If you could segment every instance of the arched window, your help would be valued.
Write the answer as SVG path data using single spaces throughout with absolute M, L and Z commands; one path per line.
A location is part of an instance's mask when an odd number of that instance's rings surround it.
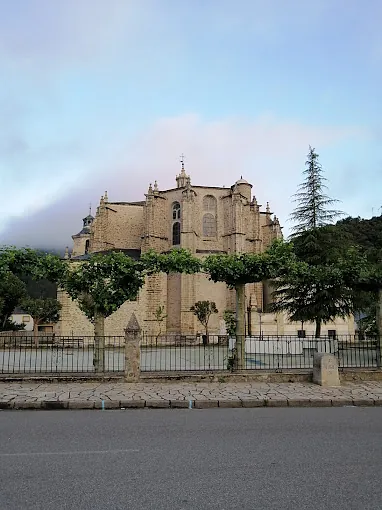
M 175 245 L 180 245 L 180 232 L 181 234 L 180 222 L 176 221 L 178 222 L 173 223 L 172 232 L 172 244 Z
M 206 195 L 203 199 L 203 210 L 205 214 L 203 216 L 203 237 L 217 237 L 217 201 L 215 197 L 211 195 Z
M 181 207 L 179 203 L 177 202 L 175 202 L 172 207 L 172 216 L 173 220 L 175 220 L 180 219 L 181 215 Z
M 217 204 L 216 199 L 214 196 L 208 195 L 203 198 L 203 210 L 206 211 L 216 212 Z
M 203 236 L 206 237 L 216 237 L 217 232 L 216 223 L 216 218 L 213 214 L 209 213 L 205 213 L 203 217 Z
M 89 246 L 90 242 L 89 240 L 90 239 L 86 240 L 85 245 L 85 254 L 87 254 L 89 250 Z

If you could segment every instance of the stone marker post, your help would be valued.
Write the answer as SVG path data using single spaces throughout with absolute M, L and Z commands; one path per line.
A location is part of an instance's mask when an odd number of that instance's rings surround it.
M 140 350 L 141 330 L 136 317 L 134 313 L 133 313 L 126 329 L 125 330 L 125 382 L 137 382 L 140 378 Z
M 313 363 L 313 382 L 320 385 L 325 386 L 340 386 L 339 374 L 338 369 L 338 362 L 336 358 L 333 354 L 323 353 L 318 352 L 314 354 Z

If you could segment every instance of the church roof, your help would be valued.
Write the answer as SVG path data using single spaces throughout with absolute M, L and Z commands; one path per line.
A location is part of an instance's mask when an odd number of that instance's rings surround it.
M 81 231 L 72 237 L 82 236 L 81 235 L 89 234 L 90 232 L 90 226 L 87 226 L 83 227 Z
M 249 184 L 247 180 L 246 180 L 241 177 L 239 180 L 237 180 L 235 184 L 237 185 L 244 184 Z

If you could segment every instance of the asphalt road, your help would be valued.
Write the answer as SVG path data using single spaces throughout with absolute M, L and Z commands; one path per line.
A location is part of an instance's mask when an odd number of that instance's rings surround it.
M 382 509 L 382 408 L 254 409 L 87 411 L 0 411 L 0 510 L 21 510 L 25 509 L 52 510 L 70 509 L 81 510 L 138 510 L 238 509 L 242 510 L 295 509 L 378 510 Z

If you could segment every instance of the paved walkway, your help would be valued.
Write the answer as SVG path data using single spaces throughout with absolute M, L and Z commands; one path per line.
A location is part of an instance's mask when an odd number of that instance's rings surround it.
M 338 388 L 325 388 L 308 383 L 263 383 L 253 382 L 231 383 L 89 383 L 5 383 L 0 383 L 0 409 L 87 409 L 154 408 L 182 408 L 191 406 L 196 408 L 219 407 L 260 407 L 265 406 L 274 407 L 345 406 L 349 405 L 362 406 L 382 406 L 382 382 L 344 383 Z

